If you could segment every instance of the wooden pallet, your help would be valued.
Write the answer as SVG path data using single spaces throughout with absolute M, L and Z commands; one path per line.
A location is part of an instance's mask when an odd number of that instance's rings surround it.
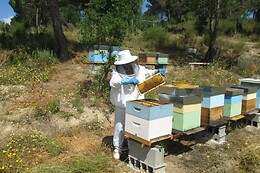
M 203 127 L 199 127 L 185 131 L 181 131 L 174 129 L 172 131 L 173 133 L 181 135 L 189 135 L 197 133 L 205 130 L 207 128 Z
M 150 146 L 155 143 L 169 139 L 173 139 L 174 135 L 171 134 L 164 136 L 153 139 L 152 139 L 149 141 L 134 135 L 127 132 L 125 132 L 125 136 L 141 143 L 147 146 Z

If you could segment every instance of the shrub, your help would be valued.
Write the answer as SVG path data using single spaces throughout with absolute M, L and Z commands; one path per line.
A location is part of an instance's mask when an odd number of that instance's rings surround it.
M 143 39 L 148 42 L 149 42 L 149 45 L 154 47 L 158 47 L 166 45 L 169 41 L 169 34 L 167 30 L 166 29 L 159 26 L 155 26 L 155 27 L 150 28 L 147 30 L 143 32 Z
M 220 23 L 218 29 L 219 27 L 219 32 L 226 35 L 230 36 L 235 34 L 236 32 L 236 23 L 234 21 L 226 20 L 222 20 Z

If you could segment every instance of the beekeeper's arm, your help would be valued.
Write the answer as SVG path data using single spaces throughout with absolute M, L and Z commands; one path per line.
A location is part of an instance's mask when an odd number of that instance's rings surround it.
M 115 70 L 114 72 L 113 70 L 112 75 L 110 82 L 110 86 L 114 88 L 119 88 L 121 84 L 122 85 L 126 85 L 131 84 L 136 85 L 140 83 L 138 79 L 134 78 L 122 78 Z
M 163 68 L 159 68 L 159 69 L 152 70 L 148 69 L 145 69 L 145 77 L 148 78 L 158 73 L 161 73 L 164 77 L 166 74 L 166 73 L 164 69 Z

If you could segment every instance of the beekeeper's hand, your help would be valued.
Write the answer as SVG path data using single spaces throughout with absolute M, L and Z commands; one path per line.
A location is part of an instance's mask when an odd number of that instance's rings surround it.
M 121 80 L 121 84 L 124 85 L 131 84 L 136 85 L 140 83 L 138 79 L 133 78 L 131 79 L 124 78 Z
M 162 76 L 165 76 L 166 74 L 166 73 L 165 69 L 161 68 L 160 68 L 156 70 L 156 73 L 161 73 Z

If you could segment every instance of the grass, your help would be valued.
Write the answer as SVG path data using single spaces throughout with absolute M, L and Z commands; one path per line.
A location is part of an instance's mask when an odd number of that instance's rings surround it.
M 1 171 L 6 172 L 23 172 L 27 171 L 32 167 L 33 163 L 32 163 L 36 156 L 38 154 L 46 151 L 56 156 L 62 151 L 58 152 L 56 151 L 61 148 L 56 145 L 54 140 L 50 140 L 45 137 L 42 136 L 41 132 L 36 129 L 29 129 L 26 135 L 20 134 L 16 134 L 12 133 L 9 140 L 8 144 L 4 147 L 0 149 L 0 167 Z
M 30 170 L 31 173 L 43 173 L 47 172 L 52 173 L 77 173 L 81 172 L 92 173 L 99 173 L 104 172 L 102 173 L 116 172 L 116 171 L 115 167 L 111 166 L 111 160 L 105 153 L 101 153 L 99 152 L 97 153 L 88 153 L 88 155 L 73 156 L 73 155 L 67 158 L 63 159 L 63 161 L 59 162 L 54 159 L 48 162 L 46 162 L 35 167 Z
M 199 67 L 195 67 L 194 70 L 191 70 L 190 67 L 176 67 L 172 69 L 171 68 L 167 74 L 166 82 L 170 84 L 174 81 L 177 82 L 187 83 L 195 85 L 204 86 L 202 85 L 213 86 L 226 86 L 238 84 L 239 80 L 239 76 L 234 73 L 224 69 L 217 64 L 213 64 L 206 67 L 201 68 Z

